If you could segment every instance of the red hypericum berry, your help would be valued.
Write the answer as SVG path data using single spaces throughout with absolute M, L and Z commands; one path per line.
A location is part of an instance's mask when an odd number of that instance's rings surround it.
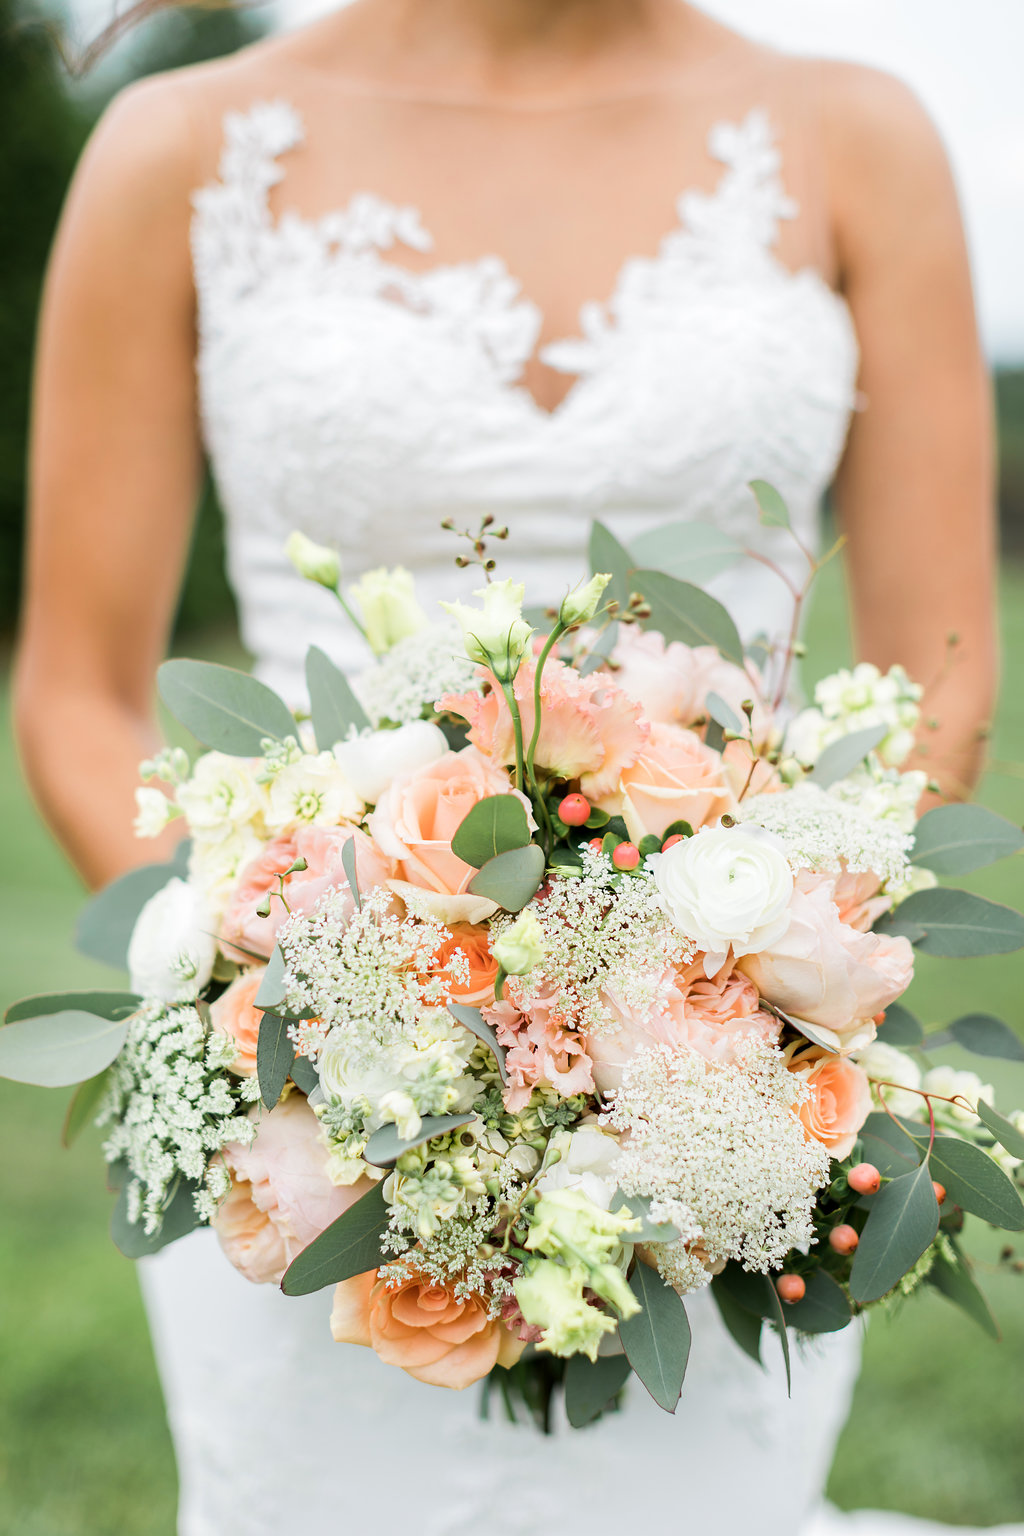
M 879 1170 L 872 1163 L 864 1162 L 857 1165 L 848 1172 L 847 1179 L 850 1186 L 856 1193 L 863 1195 L 870 1195 L 876 1193 L 880 1187 L 881 1177 Z
M 561 820 L 566 826 L 577 827 L 584 825 L 590 816 L 592 808 L 589 801 L 581 794 L 577 793 L 568 794 L 561 802 L 558 811 Z
M 776 1282 L 776 1288 L 781 1300 L 791 1304 L 801 1301 L 806 1293 L 806 1285 L 804 1279 L 798 1275 L 792 1274 L 782 1274 Z
M 662 845 L 662 852 L 667 851 L 672 847 L 680 842 L 684 841 L 683 835 L 677 833 L 667 838 Z
M 933 1188 L 937 1202 L 941 1207 L 947 1199 L 947 1192 L 944 1186 L 937 1181 L 933 1181 Z
M 603 850 L 603 840 L 600 836 L 596 836 L 590 839 L 588 845 L 592 852 L 599 855 Z
M 884 1010 L 873 1016 L 873 1021 L 879 1028 L 885 1023 L 886 1013 Z
M 847 1224 L 839 1224 L 829 1232 L 829 1243 L 834 1251 L 842 1255 L 848 1255 L 856 1249 L 859 1243 L 859 1235 L 853 1227 Z
M 623 842 L 616 846 L 612 854 L 612 862 L 615 868 L 621 871 L 629 871 L 634 870 L 639 866 L 641 855 L 636 845 L 630 842 Z

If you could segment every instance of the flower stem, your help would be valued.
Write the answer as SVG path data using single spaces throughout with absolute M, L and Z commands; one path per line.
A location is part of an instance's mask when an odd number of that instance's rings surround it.
M 513 726 L 516 764 L 515 771 L 515 787 L 521 790 L 525 788 L 527 781 L 524 754 L 524 744 L 522 718 L 518 702 L 515 696 L 514 678 L 510 681 L 501 680 L 500 685 L 508 705 Z

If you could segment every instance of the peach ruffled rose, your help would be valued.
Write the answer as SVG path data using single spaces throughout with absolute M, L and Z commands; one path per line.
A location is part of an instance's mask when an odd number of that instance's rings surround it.
M 811 1094 L 798 1108 L 797 1112 L 808 1136 L 822 1143 L 835 1159 L 843 1159 L 852 1151 L 859 1132 L 872 1109 L 870 1083 L 864 1070 L 847 1057 L 836 1056 L 815 1046 L 796 1053 L 789 1061 L 790 1070 L 802 1076 Z
M 881 882 L 873 871 L 852 872 L 845 871 L 836 878 L 833 898 L 843 922 L 861 932 L 867 932 L 878 918 L 891 907 L 891 898 L 880 894 Z
M 424 1383 L 461 1390 L 482 1379 L 496 1365 L 508 1367 L 517 1361 L 525 1346 L 499 1319 L 489 1318 L 485 1304 L 475 1297 L 457 1298 L 449 1291 L 424 1277 L 410 1277 L 398 1286 L 388 1286 L 371 1271 L 343 1282 L 336 1287 L 331 1322 L 334 1341 L 370 1346 L 384 1362 L 397 1366 Z
M 231 1070 L 242 1076 L 253 1076 L 257 1070 L 258 1037 L 263 1012 L 253 1004 L 266 968 L 261 966 L 238 977 L 210 1007 L 210 1018 L 214 1030 L 234 1039 L 237 1049 Z
M 913 976 L 913 951 L 907 938 L 861 932 L 842 921 L 835 899 L 836 876 L 804 873 L 798 877 L 790 905 L 788 926 L 780 938 L 762 952 L 745 956 L 738 963 L 765 999 L 792 1016 L 826 1032 L 828 1044 L 846 1053 L 868 1044 L 875 1034 L 874 1017 L 904 993 Z
M 243 869 L 225 913 L 222 929 L 226 950 L 237 945 L 236 956 L 243 959 L 255 955 L 270 957 L 278 932 L 291 913 L 310 913 L 329 888 L 349 888 L 342 861 L 344 845 L 355 838 L 357 883 L 363 893 L 386 882 L 394 873 L 394 864 L 361 829 L 348 824 L 336 827 L 307 826 L 271 841 L 255 859 Z M 299 858 L 306 860 L 307 869 L 287 876 L 283 884 L 289 911 L 279 897 L 279 877 Z M 266 919 L 259 916 L 256 910 L 270 894 L 270 914 Z M 350 910 L 355 910 L 350 892 Z
M 557 1005 L 558 991 L 556 987 L 545 988 L 524 1004 L 522 989 L 516 977 L 509 977 L 506 983 L 506 1001 L 483 1007 L 484 1018 L 495 1028 L 499 1044 L 506 1048 L 505 1065 L 509 1080 L 505 1092 L 505 1102 L 510 1112 L 515 1113 L 526 1105 L 535 1086 L 540 1084 L 552 1087 L 563 1097 L 593 1092 L 595 1085 L 588 1045 Z
M 622 814 L 631 838 L 637 843 L 645 835 L 661 836 L 674 821 L 685 820 L 696 831 L 710 821 L 715 821 L 736 806 L 718 754 L 708 748 L 694 732 L 669 724 L 655 723 L 647 740 L 635 761 L 621 776 Z
M 761 746 L 771 733 L 772 714 L 758 702 L 759 676 L 753 666 L 750 673 L 723 658 L 714 646 L 690 647 L 676 640 L 667 644 L 659 633 L 622 625 L 610 661 L 617 686 L 643 706 L 644 714 L 651 721 L 691 726 L 706 714 L 707 694 L 715 692 L 739 714 L 745 701 L 754 700 L 755 707 L 752 721 L 756 743 Z
M 650 731 L 639 706 L 611 681 L 607 674 L 595 673 L 586 677 L 552 657 L 546 662 L 541 681 L 541 725 L 535 760 L 537 766 L 564 780 L 579 781 L 581 791 L 597 804 L 610 797 L 618 808 L 618 779 L 635 761 Z M 470 727 L 470 741 L 493 761 L 509 765 L 515 761 L 514 731 L 506 697 L 488 672 L 481 675 L 490 680 L 489 692 L 445 696 L 437 706 L 464 719 Z M 514 691 L 521 715 L 525 742 L 530 742 L 534 726 L 534 662 L 523 663 L 515 678 Z
M 366 1177 L 347 1187 L 336 1187 L 328 1176 L 328 1152 L 319 1122 L 302 1094 L 293 1093 L 260 1119 L 256 1138 L 248 1148 L 236 1143 L 223 1150 L 233 1181 L 230 1193 L 217 1210 L 212 1224 L 228 1260 L 253 1283 L 278 1283 L 295 1256 L 372 1187 Z

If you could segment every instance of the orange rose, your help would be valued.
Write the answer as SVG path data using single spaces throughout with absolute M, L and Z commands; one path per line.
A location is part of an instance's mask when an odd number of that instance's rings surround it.
M 266 968 L 259 967 L 238 977 L 210 1007 L 210 1018 L 214 1030 L 234 1038 L 238 1052 L 230 1069 L 237 1074 L 249 1077 L 256 1073 L 258 1037 L 262 1011 L 252 1006 Z
M 661 835 L 676 820 L 687 820 L 695 831 L 734 807 L 732 794 L 727 784 L 720 757 L 706 746 L 694 732 L 669 724 L 655 723 L 635 762 L 626 768 L 619 781 L 623 796 L 622 813 L 631 837 L 637 843 L 645 835 Z
M 797 1112 L 808 1136 L 822 1143 L 836 1159 L 844 1158 L 852 1151 L 858 1133 L 872 1109 L 869 1081 L 863 1069 L 848 1058 L 833 1055 L 818 1047 L 812 1046 L 798 1053 L 789 1062 L 790 1070 L 801 1074 L 811 1094 L 798 1108 Z
M 450 939 L 438 950 L 431 973 L 450 975 L 443 970 L 457 953 L 461 953 L 470 967 L 468 980 L 463 982 L 451 978 L 450 997 L 453 1002 L 469 1006 L 478 1006 L 485 1002 L 493 1002 L 498 966 L 491 953 L 488 927 L 482 924 L 459 923 L 452 926 Z
M 390 1288 L 371 1271 L 340 1283 L 335 1291 L 331 1325 L 334 1341 L 371 1346 L 381 1359 L 426 1383 L 460 1390 L 483 1378 L 495 1365 L 512 1366 L 525 1347 L 500 1320 L 490 1318 L 482 1301 L 475 1297 L 457 1299 L 450 1291 L 423 1277 L 412 1277 Z

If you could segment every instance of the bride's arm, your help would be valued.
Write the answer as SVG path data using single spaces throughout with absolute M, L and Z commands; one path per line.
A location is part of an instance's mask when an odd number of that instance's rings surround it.
M 925 713 L 938 727 L 922 730 L 921 762 L 950 794 L 964 794 L 979 775 L 996 686 L 993 463 L 990 386 L 979 345 L 967 253 L 953 180 L 938 135 L 909 91 L 886 76 L 851 66 L 828 66 L 826 124 L 832 205 L 843 285 L 861 342 L 864 407 L 854 424 L 837 485 L 842 528 L 848 539 L 847 555 L 857 655 L 884 668 L 897 661 L 927 687 Z
M 29 548 L 25 607 L 15 680 L 16 729 L 27 775 L 44 816 L 85 879 L 94 885 L 154 856 L 153 845 L 137 843 L 130 828 L 138 762 L 158 741 L 152 713 L 153 672 L 163 655 L 183 571 L 200 474 L 193 373 L 193 304 L 188 245 L 188 200 L 194 163 L 189 128 L 178 88 L 159 79 L 131 89 L 108 112 L 83 156 L 64 211 L 47 278 L 38 345 L 31 454 Z

